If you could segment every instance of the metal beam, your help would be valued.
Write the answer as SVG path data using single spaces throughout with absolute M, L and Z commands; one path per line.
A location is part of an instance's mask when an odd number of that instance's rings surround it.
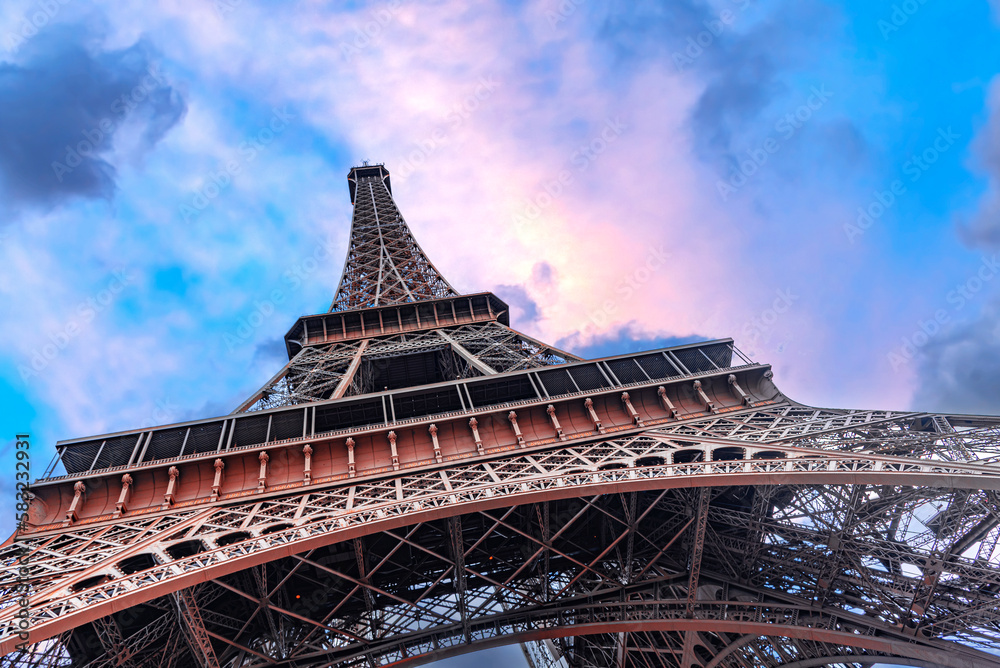
M 173 593 L 172 597 L 177 609 L 179 623 L 184 631 L 190 648 L 202 668 L 219 668 L 219 663 L 209 636 L 205 629 L 201 614 L 193 593 L 189 587 Z

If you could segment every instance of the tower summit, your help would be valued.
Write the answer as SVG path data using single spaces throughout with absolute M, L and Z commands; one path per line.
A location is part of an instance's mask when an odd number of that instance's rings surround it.
M 330 310 L 339 311 L 456 296 L 456 292 L 429 260 L 414 238 L 392 198 L 389 173 L 384 165 L 353 167 L 348 176 L 353 214 L 349 246 L 342 277 Z
M 773 384 L 770 366 L 745 358 L 730 338 L 586 361 L 512 329 L 507 304 L 490 292 L 459 294 L 429 261 L 393 201 L 387 168 L 364 163 L 348 174 L 353 213 L 344 271 L 329 311 L 299 318 L 284 337 L 290 361 L 230 415 L 62 441 L 56 447 L 65 475 L 47 475 L 29 488 L 27 520 L 0 550 L 0 648 L 10 666 L 174 666 L 290 668 L 416 664 L 505 643 L 521 643 L 532 666 L 712 668 L 902 665 L 960 668 L 1000 668 L 1000 417 L 807 407 L 788 398 Z
M 238 408 L 238 412 L 352 396 L 459 379 L 542 367 L 580 359 L 510 328 L 508 305 L 491 292 L 459 295 L 425 255 L 392 199 L 388 169 L 380 165 L 353 167 L 348 176 L 353 208 L 351 231 L 343 273 L 329 313 L 301 317 L 284 338 L 290 361 L 285 367 Z

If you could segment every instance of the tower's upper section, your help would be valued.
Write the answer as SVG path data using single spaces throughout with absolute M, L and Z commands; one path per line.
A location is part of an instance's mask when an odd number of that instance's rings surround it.
M 354 209 L 348 250 L 343 273 L 330 311 L 342 311 L 448 297 L 458 294 L 434 266 L 416 241 L 392 198 L 389 173 L 383 164 L 365 165 L 352 168 L 347 176 Z
M 352 206 L 355 202 L 358 179 L 374 178 L 383 182 L 387 191 L 391 194 L 391 185 L 389 172 L 383 163 L 378 163 L 375 165 L 369 165 L 365 163 L 361 166 L 352 167 L 348 175 L 348 180 L 351 202 Z

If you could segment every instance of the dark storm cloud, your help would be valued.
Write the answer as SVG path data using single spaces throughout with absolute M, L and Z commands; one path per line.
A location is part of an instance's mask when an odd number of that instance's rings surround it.
M 585 345 L 579 345 L 579 334 L 573 334 L 556 342 L 556 347 L 576 354 L 586 359 L 594 359 L 613 355 L 652 350 L 706 340 L 708 337 L 697 335 L 686 337 L 651 337 L 642 333 L 636 322 L 632 321 L 609 331 Z
M 187 107 L 177 90 L 170 86 L 159 71 L 149 45 L 143 40 L 123 50 L 103 50 L 85 27 L 55 25 L 23 46 L 16 61 L 0 61 L 0 202 L 13 212 L 30 206 L 48 209 L 72 197 L 111 198 L 115 190 L 116 169 L 110 158 L 117 131 L 124 125 L 138 124 L 141 151 L 150 150 L 183 115 Z
M 955 326 L 931 340 L 923 351 L 918 374 L 919 386 L 912 403 L 914 409 L 983 414 L 1000 414 L 1000 300 L 996 296 L 1000 287 L 1000 271 L 997 251 L 1000 247 L 1000 76 L 992 84 L 988 105 L 990 115 L 973 142 L 972 149 L 978 163 L 986 174 L 988 186 L 979 203 L 978 209 L 971 219 L 960 224 L 959 233 L 969 245 L 985 251 L 981 272 L 975 275 L 985 294 L 994 295 L 994 300 L 986 305 L 976 320 Z
M 638 3 L 607 17 L 599 34 L 612 48 L 617 61 L 649 58 L 669 61 L 679 73 L 692 72 L 706 85 L 692 112 L 690 120 L 699 157 L 723 172 L 731 171 L 747 136 L 755 142 L 772 129 L 776 119 L 761 114 L 781 96 L 792 96 L 794 92 L 784 80 L 785 75 L 800 69 L 807 61 L 816 44 L 835 21 L 832 9 L 816 0 L 786 2 L 767 14 L 758 1 L 731 0 L 710 6 L 701 2 Z
M 972 225 L 962 228 L 961 235 L 966 243 L 977 246 L 1000 248 L 1000 197 L 995 197 L 983 204 L 979 212 L 972 221 Z
M 961 232 L 967 243 L 985 247 L 1000 248 L 1000 77 L 996 77 L 991 87 L 988 103 L 990 114 L 986 123 L 973 142 L 973 151 L 980 165 L 984 169 L 989 184 L 987 192 L 983 196 L 977 212 L 968 223 L 962 226 Z
M 734 135 L 747 130 L 754 120 L 781 88 L 775 81 L 775 66 L 768 55 L 757 53 L 747 53 L 737 62 L 718 71 L 717 75 L 703 93 L 694 110 L 691 121 L 696 130 L 699 151 L 702 158 L 727 158 L 734 162 Z
M 741 17 L 737 14 L 733 20 L 733 30 L 741 29 L 738 34 L 722 33 L 713 44 L 706 47 L 702 68 L 709 82 L 693 112 L 691 120 L 700 156 L 711 164 L 733 170 L 748 141 L 755 144 L 774 132 L 776 122 L 782 115 L 801 103 L 806 91 L 797 91 L 788 81 L 807 59 L 804 55 L 819 38 L 815 26 L 831 24 L 830 9 L 815 2 L 787 3 L 780 9 L 742 32 L 743 27 L 735 24 Z M 755 2 L 744 13 L 754 11 Z
M 534 322 L 539 316 L 540 311 L 538 305 L 529 295 L 524 286 L 520 285 L 498 285 L 494 290 L 495 294 L 513 308 L 520 309 L 521 313 L 512 316 L 512 325 L 523 327 L 529 322 Z
M 1000 301 L 995 301 L 986 307 L 978 320 L 955 327 L 931 340 L 924 348 L 919 369 L 919 387 L 913 399 L 913 409 L 920 410 L 978 414 L 1000 414 Z
M 529 323 L 534 323 L 542 316 L 541 309 L 536 301 L 530 296 L 530 291 L 551 289 L 557 285 L 557 278 L 552 265 L 543 261 L 535 264 L 532 268 L 530 279 L 526 283 L 517 285 L 502 285 L 496 286 L 494 293 L 507 303 L 514 310 L 511 315 L 512 325 L 523 328 Z
M 288 356 L 285 342 L 283 337 L 277 337 L 261 341 L 255 346 L 251 365 L 256 369 L 261 369 L 282 368 L 288 361 Z

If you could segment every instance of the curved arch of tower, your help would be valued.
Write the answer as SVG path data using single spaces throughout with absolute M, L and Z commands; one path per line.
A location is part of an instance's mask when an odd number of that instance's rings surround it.
M 293 667 L 416 665 L 488 647 L 519 642 L 533 667 L 713 668 L 901 665 L 956 668 L 1000 668 L 1000 421 L 998 417 L 816 408 L 793 402 L 774 385 L 770 366 L 749 360 L 727 339 L 585 361 L 510 328 L 507 305 L 493 293 L 458 294 L 420 248 L 392 198 L 388 169 L 368 164 L 351 169 L 348 179 L 354 212 L 344 271 L 329 312 L 300 317 L 285 337 L 289 363 L 230 415 L 60 442 L 56 447 L 66 473 L 32 483 L 28 521 L 0 550 L 0 652 L 10 666 Z

